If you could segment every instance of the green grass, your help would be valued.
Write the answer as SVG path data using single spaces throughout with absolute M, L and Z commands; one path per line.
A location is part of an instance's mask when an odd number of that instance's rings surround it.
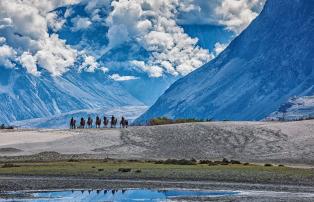
M 202 180 L 215 181 L 236 182 L 259 183 L 300 184 L 311 184 L 314 180 L 314 174 L 313 169 L 301 169 L 285 167 L 280 167 L 276 166 L 268 167 L 253 165 L 243 166 L 245 165 L 225 165 L 209 166 L 205 164 L 189 165 L 182 165 L 160 164 L 140 162 L 112 161 L 107 162 L 99 161 L 63 162 L 31 163 L 17 163 L 13 164 L 20 167 L 4 168 L 0 168 L 0 175 L 21 175 L 44 176 L 68 176 L 109 179 L 128 179 L 183 180 Z M 132 168 L 131 172 L 118 172 L 119 168 Z M 141 172 L 136 172 L 136 170 L 141 170 Z

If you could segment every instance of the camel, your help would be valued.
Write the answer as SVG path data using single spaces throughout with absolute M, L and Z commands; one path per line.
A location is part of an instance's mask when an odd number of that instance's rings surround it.
M 86 122 L 84 118 L 81 118 L 80 124 L 80 128 L 85 128 L 85 126 Z
M 113 116 L 112 115 L 111 122 L 111 128 L 116 128 L 117 120 L 117 118 L 116 118 Z
M 103 119 L 104 128 L 107 128 L 110 121 L 110 126 L 111 128 L 115 128 L 117 127 L 118 119 L 113 116 L 115 115 L 112 115 L 111 120 L 111 122 L 105 115 Z M 87 124 L 87 128 L 93 128 L 93 120 L 90 115 L 87 120 L 87 121 L 82 117 L 80 120 L 80 122 L 78 128 L 85 128 L 86 124 Z M 128 126 L 128 120 L 123 117 L 122 116 L 120 123 L 120 128 L 127 128 Z M 96 123 L 96 128 L 101 128 L 102 120 L 98 115 L 96 118 L 95 125 Z M 76 129 L 76 120 L 72 117 L 70 121 L 70 129 Z
M 120 128 L 127 128 L 128 126 L 128 120 L 127 120 L 123 117 L 122 116 L 120 123 Z
M 103 120 L 104 128 L 107 128 L 109 123 L 109 121 L 105 115 Z
M 93 119 L 89 116 L 87 122 L 88 127 L 91 128 L 92 128 L 93 123 Z
M 98 115 L 96 118 L 96 128 L 100 128 L 101 126 L 101 120 Z

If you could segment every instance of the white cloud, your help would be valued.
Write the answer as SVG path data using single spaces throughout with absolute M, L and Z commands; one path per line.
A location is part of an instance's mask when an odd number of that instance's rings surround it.
M 215 13 L 216 13 L 218 19 L 218 23 L 225 26 L 230 30 L 233 31 L 238 34 L 248 26 L 251 22 L 253 20 L 257 17 L 260 11 L 266 0 L 240 0 L 242 1 L 236 0 L 223 0 L 221 4 L 215 9 Z
M 89 72 L 93 72 L 99 67 L 99 63 L 97 62 L 95 57 L 88 55 L 84 54 L 83 57 L 84 60 L 82 64 L 79 69 L 79 70 L 83 70 Z M 104 68 L 103 66 L 101 70 L 104 72 L 106 72 L 105 66 Z
M 4 19 L 0 19 L 0 29 L 1 29 L 12 26 L 12 22 L 11 18 L 2 18 Z
M 215 44 L 214 51 L 213 52 L 214 56 L 218 56 L 221 52 L 225 50 L 225 48 L 230 44 L 222 44 L 218 42 Z
M 128 41 L 129 37 L 129 33 L 125 25 L 119 24 L 117 25 L 112 25 L 109 29 L 107 35 L 109 42 L 107 50 L 109 50 L 122 44 L 127 41 Z
M 131 61 L 131 64 L 136 67 L 143 71 L 148 73 L 150 77 L 154 77 L 157 78 L 162 76 L 163 74 L 163 69 L 161 67 L 152 65 L 153 66 L 146 65 L 144 61 L 140 61 L 134 60 L 135 61 Z
M 109 77 L 113 80 L 118 81 L 125 81 L 134 80 L 138 79 L 138 77 L 132 76 L 121 76 L 118 74 L 113 74 Z
M 180 6 L 180 2 L 176 0 L 135 0 L 133 1 L 123 0 L 111 2 L 113 8 L 106 21 L 108 27 L 109 25 L 109 30 L 108 34 L 109 44 L 107 51 L 129 41 L 133 42 L 146 49 L 150 54 L 148 61 L 131 61 L 131 64 L 146 72 L 152 77 L 161 77 L 165 73 L 175 75 L 185 75 L 212 59 L 211 55 L 208 51 L 197 46 L 197 39 L 190 38 L 176 22 L 176 8 Z M 186 7 L 185 10 L 192 9 Z
M 76 58 L 76 51 L 69 46 L 55 34 L 48 34 L 49 21 L 51 22 L 55 17 L 52 15 L 48 15 L 49 12 L 58 6 L 75 2 L 70 0 L 58 0 L 54 1 L 44 0 L 27 0 L 23 1 L 17 0 L 1 0 L 0 3 L 1 10 L 0 11 L 0 19 L 6 19 L 1 21 L 0 37 L 5 38 L 6 44 L 11 47 L 12 51 L 11 58 L 14 54 L 15 60 L 21 62 L 21 65 L 27 69 L 31 74 L 36 74 L 35 65 L 31 62 L 36 62 L 38 66 L 45 69 L 53 75 L 60 75 L 68 70 L 73 65 Z M 7 67 L 14 65 L 9 60 L 7 56 L 2 56 L 1 59 Z M 24 52 L 30 52 L 33 58 L 31 60 L 30 55 L 25 55 Z M 61 25 L 54 24 L 54 28 L 58 29 Z
M 92 21 L 100 21 L 102 20 L 100 14 L 101 11 L 105 10 L 106 14 L 110 9 L 110 4 L 112 0 L 81 0 L 81 3 L 84 4 L 85 4 L 85 10 L 91 14 L 90 18 L 91 18 Z
M 110 70 L 108 69 L 110 68 L 104 67 L 103 66 L 98 69 L 100 70 L 104 73 L 106 73 Z
M 254 18 L 260 13 L 266 1 L 267 0 L 223 0 L 215 1 L 193 0 L 181 0 L 181 6 L 177 9 L 179 9 L 177 20 L 180 24 L 207 24 L 220 25 L 224 26 L 228 29 L 238 34 L 249 25 Z
M 76 17 L 71 20 L 73 24 L 72 31 L 76 31 L 83 30 L 89 28 L 92 24 L 92 22 L 88 19 L 90 18 L 80 17 Z
M 2 66 L 8 68 L 14 68 L 15 66 L 14 62 L 16 55 L 16 54 L 15 50 L 11 47 L 7 45 L 1 45 L 0 48 L 0 66 Z
M 37 64 L 36 58 L 35 58 L 29 53 L 25 52 L 21 55 L 20 60 L 21 64 L 26 68 L 28 72 L 36 76 L 38 76 L 41 74 L 37 71 L 37 67 L 36 62 Z
M 63 26 L 65 24 L 66 20 L 61 18 L 58 18 L 58 16 L 55 12 L 51 12 L 49 13 L 48 13 L 46 17 L 48 26 L 55 32 L 59 31 Z
M 109 40 L 109 46 L 101 53 L 104 54 L 108 51 L 126 43 L 134 43 L 148 51 L 150 54 L 149 60 L 137 61 L 130 61 L 132 65 L 147 73 L 151 77 L 160 77 L 166 73 L 174 76 L 187 74 L 211 60 L 226 48 L 226 44 L 217 43 L 212 53 L 197 46 L 197 40 L 188 36 L 178 24 L 208 24 L 221 25 L 238 34 L 256 17 L 261 10 L 266 0 L 227 0 L 215 1 L 193 0 L 135 0 L 131 1 L 127 0 L 113 0 L 111 4 L 112 8 L 106 20 L 106 24 L 109 28 L 107 36 Z M 104 6 L 108 10 L 109 1 L 106 1 Z
M 149 58 L 137 59 L 142 61 L 127 61 L 130 67 L 146 73 L 151 77 L 160 77 L 166 74 L 177 75 L 185 75 L 206 63 L 225 48 L 224 44 L 217 43 L 213 55 L 209 51 L 197 46 L 197 39 L 189 37 L 178 24 L 209 24 L 222 25 L 238 34 L 257 16 L 264 4 L 265 0 L 227 0 L 215 1 L 193 0 L 74 0 L 0 0 L 0 51 L 0 64 L 9 68 L 16 67 L 18 63 L 29 72 L 37 76 L 43 68 L 55 76 L 61 75 L 74 65 L 79 59 L 83 59 L 80 70 L 93 72 L 96 68 L 108 73 L 110 68 L 104 67 L 97 62 L 96 58 L 70 46 L 55 33 L 65 25 L 65 18 L 73 16 L 73 10 L 68 8 L 63 18 L 51 11 L 59 7 L 78 3 L 85 4 L 85 10 L 89 15 L 71 19 L 74 25 L 71 30 L 76 31 L 89 28 L 94 22 L 101 23 L 110 28 L 107 34 L 109 46 L 99 53 L 103 54 L 125 43 L 131 44 L 138 49 L 144 49 L 149 52 Z M 99 54 L 89 52 L 94 56 Z M 48 27 L 53 33 L 48 32 Z
M 43 42 L 43 46 L 41 48 L 35 55 L 37 59 L 39 65 L 49 71 L 52 75 L 57 76 L 59 76 L 66 72 L 70 68 L 74 65 L 75 60 L 77 56 L 77 51 L 71 48 L 69 47 L 71 46 L 66 45 L 64 40 L 60 40 L 58 36 L 59 35 L 53 34 Z

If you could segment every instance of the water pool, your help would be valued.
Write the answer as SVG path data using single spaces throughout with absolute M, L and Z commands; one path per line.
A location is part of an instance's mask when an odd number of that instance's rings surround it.
M 21 196 L 13 199 L 6 199 L 1 201 L 26 201 L 41 202 L 54 201 L 58 202 L 63 201 L 82 201 L 86 202 L 109 201 L 123 202 L 130 201 L 139 201 L 144 202 L 155 201 L 153 202 L 171 201 L 171 199 L 186 197 L 216 197 L 233 196 L 239 194 L 239 192 L 227 191 L 210 191 L 188 190 L 161 190 L 139 189 L 128 189 L 124 190 L 85 190 L 80 191 L 76 190 L 70 191 L 49 191 L 35 192 L 15 193 Z

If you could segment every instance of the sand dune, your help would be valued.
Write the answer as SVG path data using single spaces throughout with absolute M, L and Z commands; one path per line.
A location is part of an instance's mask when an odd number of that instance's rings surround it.
M 53 151 L 65 154 L 89 154 L 94 157 L 101 158 L 107 157 L 128 159 L 132 158 L 149 159 L 185 158 L 208 159 L 219 159 L 224 157 L 243 161 L 258 162 L 270 162 L 314 165 L 314 121 L 301 121 L 297 122 L 221 122 L 199 123 L 146 127 L 132 127 L 128 129 L 103 129 L 69 130 L 26 130 L 0 131 L 0 156 L 6 156 L 29 155 L 47 151 Z

